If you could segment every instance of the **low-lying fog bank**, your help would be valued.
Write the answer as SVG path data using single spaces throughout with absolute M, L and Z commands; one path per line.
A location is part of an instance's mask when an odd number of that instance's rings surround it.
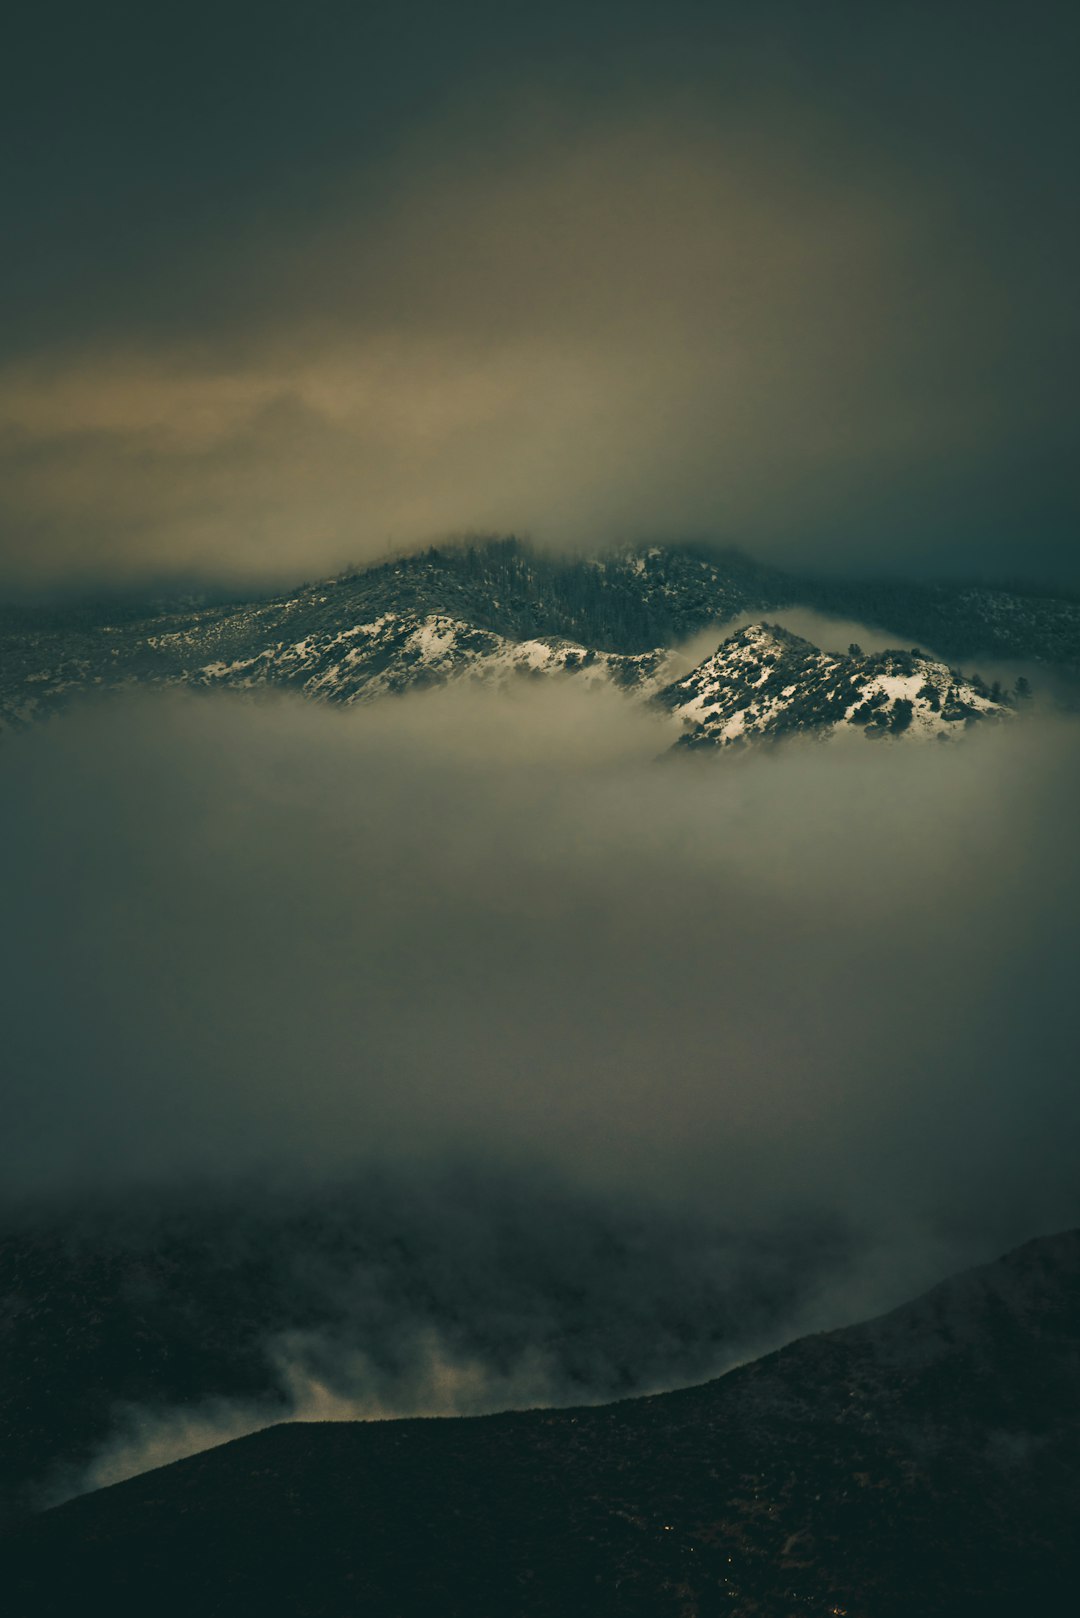
M 14 742 L 1 757 L 5 1066 L 0 1161 L 11 1218 L 97 1196 L 170 1196 L 195 1179 L 206 1207 L 231 1184 L 382 1184 L 364 1279 L 368 1306 L 342 1302 L 327 1371 L 324 1327 L 306 1339 L 275 1317 L 256 1324 L 278 1400 L 221 1405 L 214 1387 L 185 1415 L 120 1413 L 116 1443 L 86 1474 L 92 1483 L 177 1451 L 178 1431 L 227 1433 L 275 1414 L 437 1411 L 592 1397 L 704 1375 L 790 1335 L 893 1303 L 954 1267 L 1080 1218 L 1075 1168 L 1079 849 L 1075 835 L 1080 729 L 1065 720 L 1032 720 L 943 748 L 792 745 L 767 754 L 656 767 L 665 731 L 620 698 L 559 685 L 498 695 L 450 690 L 342 713 L 293 700 L 149 695 L 87 706 Z M 384 1315 L 409 1352 L 379 1357 L 378 1306 L 426 1276 L 409 1309 Z M 498 1311 L 512 1275 L 527 1300 L 508 1327 Z M 650 1338 L 650 1321 L 670 1319 L 677 1293 L 679 1329 Z M 567 1345 L 589 1340 L 579 1366 Z

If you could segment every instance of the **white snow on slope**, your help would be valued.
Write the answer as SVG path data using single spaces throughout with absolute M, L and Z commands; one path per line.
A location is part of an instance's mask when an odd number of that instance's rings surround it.
M 969 678 L 917 650 L 845 655 L 826 653 L 778 626 L 756 624 L 739 629 L 693 671 L 661 693 L 658 699 L 683 725 L 682 745 L 694 748 L 722 746 L 802 732 L 819 737 L 861 733 L 874 740 L 918 740 L 951 738 L 981 719 L 1009 716 L 1014 711 L 1002 693 L 989 690 L 977 676 Z

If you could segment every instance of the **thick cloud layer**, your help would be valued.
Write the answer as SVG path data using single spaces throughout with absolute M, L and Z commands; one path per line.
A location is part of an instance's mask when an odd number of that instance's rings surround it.
M 106 1185 L 275 1162 L 318 1173 L 373 1158 L 414 1164 L 458 1158 L 541 1165 L 595 1187 L 704 1199 L 734 1214 L 813 1208 L 1030 1227 L 1067 1222 L 1074 1201 L 1072 1069 L 1078 866 L 1072 824 L 1078 754 L 1073 728 L 1022 722 L 954 749 L 791 748 L 781 755 L 694 765 L 656 764 L 667 733 L 628 706 L 559 688 L 494 699 L 451 691 L 341 714 L 287 701 L 149 698 L 91 708 L 16 741 L 4 754 L 5 1044 L 10 1075 L 0 1149 L 8 1186 Z
M 80 56 L 78 28 L 30 54 L 15 111 L 24 158 L 12 193 L 29 252 L 6 266 L 12 327 L 0 361 L 0 584 L 121 575 L 306 576 L 459 531 L 526 531 L 556 546 L 709 534 L 785 560 L 871 568 L 915 567 L 1077 578 L 1073 390 L 1077 240 L 1072 204 L 1074 7 L 905 7 L 900 17 L 856 7 L 596 5 L 561 8 L 334 8 L 309 33 L 269 6 L 251 29 L 191 7 L 163 51 L 136 18 L 98 17 Z M 91 219 L 68 192 L 77 174 L 100 211 Z
M 5 1228 L 44 1232 L 45 1275 L 67 1249 L 78 1289 L 101 1283 L 121 1366 L 133 1309 L 145 1342 L 169 1345 L 152 1395 L 131 1396 L 114 1366 L 112 1431 L 34 1459 L 39 1501 L 95 1485 L 275 1419 L 475 1410 L 600 1398 L 704 1377 L 797 1333 L 860 1317 L 1033 1234 L 1077 1222 L 1075 1048 L 1080 861 L 1074 834 L 1080 731 L 1068 720 L 1020 720 L 949 746 L 792 745 L 768 755 L 660 762 L 665 726 L 616 696 L 526 685 L 503 695 L 449 690 L 341 712 L 290 699 L 147 695 L 89 704 L 12 741 L 0 757 L 5 1081 L 0 1133 Z

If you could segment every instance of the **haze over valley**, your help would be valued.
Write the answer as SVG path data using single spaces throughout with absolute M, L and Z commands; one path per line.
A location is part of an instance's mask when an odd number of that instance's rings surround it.
M 1080 768 L 1075 7 L 653 0 L 367 5 L 137 7 L 114 0 L 14 19 L 0 149 L 9 250 L 0 260 L 0 1600 L 4 1613 L 360 1618 L 988 1618 L 1070 1610 L 1078 1564 Z

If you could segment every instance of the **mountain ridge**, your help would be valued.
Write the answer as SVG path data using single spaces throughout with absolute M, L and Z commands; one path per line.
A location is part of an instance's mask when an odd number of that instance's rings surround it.
M 797 605 L 855 613 L 854 585 L 800 580 L 734 555 L 655 546 L 587 561 L 556 561 L 510 541 L 431 551 L 302 587 L 289 595 L 239 602 L 177 606 L 148 618 L 54 629 L 9 629 L 0 679 L 0 725 L 15 730 L 63 708 L 75 695 L 141 686 L 276 686 L 346 703 L 464 677 L 504 679 L 511 674 L 583 674 L 650 697 L 675 680 L 672 647 L 713 622 Z M 892 595 L 895 623 L 921 624 L 937 649 L 983 642 L 992 656 L 1027 656 L 1063 669 L 1080 668 L 1080 602 L 938 586 L 897 586 Z M 986 711 L 970 679 L 964 718 Z M 814 729 L 822 716 L 801 700 Z M 890 611 L 874 585 L 879 614 Z

